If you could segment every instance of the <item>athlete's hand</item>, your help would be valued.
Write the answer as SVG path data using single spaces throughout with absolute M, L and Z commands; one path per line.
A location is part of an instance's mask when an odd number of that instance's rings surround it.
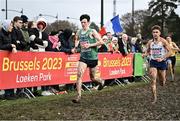
M 88 49 L 90 46 L 91 45 L 87 43 L 83 45 L 83 48 Z
M 146 57 L 146 54 L 144 52 L 142 55 L 142 58 Z
M 73 53 L 73 54 L 77 52 L 77 51 L 74 47 L 72 50 L 71 48 L 71 53 Z

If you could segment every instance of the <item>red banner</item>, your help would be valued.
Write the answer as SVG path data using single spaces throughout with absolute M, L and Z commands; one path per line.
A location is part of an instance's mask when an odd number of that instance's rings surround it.
M 71 83 L 75 83 L 75 82 L 77 78 L 77 67 L 79 58 L 79 54 L 68 55 L 63 53 L 57 52 L 19 52 L 14 54 L 9 52 L 4 51 L 0 51 L 0 62 L 1 66 L 0 71 L 0 89 L 7 89 L 14 88 L 29 87 L 47 85 L 64 84 Z M 131 54 L 127 55 L 129 56 L 124 57 L 120 54 L 101 53 L 103 54 L 99 54 L 98 69 L 97 76 L 98 76 L 104 79 L 118 78 L 123 77 L 127 77 L 132 76 L 133 72 L 133 55 Z M 85 82 L 90 81 L 88 69 L 85 73 L 83 78 L 83 82 Z

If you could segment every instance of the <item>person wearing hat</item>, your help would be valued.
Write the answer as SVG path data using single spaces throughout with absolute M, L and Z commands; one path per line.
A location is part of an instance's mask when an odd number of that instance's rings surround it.
M 14 45 L 13 43 L 14 43 L 11 38 L 11 34 L 13 27 L 12 21 L 10 20 L 4 20 L 3 24 L 2 22 L 2 27 L 0 33 L 0 50 L 7 50 L 12 52 L 15 53 L 17 52 L 16 47 L 15 43 Z
M 30 49 L 30 43 L 28 29 L 28 17 L 25 15 L 21 15 L 22 20 L 23 22 L 21 31 L 23 35 L 24 39 L 26 43 L 26 45 L 24 49 L 24 51 L 29 51 Z
M 105 34 L 102 38 L 102 39 L 104 42 L 104 44 L 100 45 L 98 48 L 98 52 L 108 52 L 108 46 L 107 45 L 109 41 L 108 40 L 107 34 L 106 36 Z
M 112 40 L 111 44 L 112 42 L 113 53 L 120 53 L 119 48 L 118 42 L 118 38 L 117 37 L 113 37 Z
M 30 42 L 30 51 L 41 52 L 45 52 L 46 47 L 48 47 L 48 35 L 45 31 L 46 27 L 47 27 L 47 23 L 45 19 L 42 17 L 41 17 L 36 21 L 37 25 L 36 23 L 37 26 L 35 28 L 31 28 L 29 31 L 30 38 L 29 36 Z M 42 91 L 42 95 L 53 95 L 53 93 L 52 93 L 49 91 L 47 91 L 51 88 L 48 86 L 43 86 L 41 87 Z
M 9 51 L 13 53 L 16 53 L 17 51 L 16 49 L 16 45 L 12 43 L 15 43 L 11 41 L 13 41 L 11 38 L 11 34 L 13 27 L 12 21 L 10 20 L 4 20 L 2 24 L 2 27 L 0 31 L 0 50 L 5 50 Z M 5 91 L 4 98 L 7 99 L 15 99 L 14 90 L 15 89 L 6 89 Z
M 45 31 L 45 30 L 47 26 L 46 20 L 43 18 L 39 18 L 36 23 L 37 23 L 37 27 L 36 28 L 32 28 L 29 32 L 30 38 L 29 36 L 30 42 L 30 49 L 33 51 L 45 51 L 45 49 L 48 45 L 48 35 Z

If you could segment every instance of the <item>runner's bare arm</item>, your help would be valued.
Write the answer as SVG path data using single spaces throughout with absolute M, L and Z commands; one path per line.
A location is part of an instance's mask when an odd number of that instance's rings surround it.
M 163 59 L 165 59 L 171 56 L 172 55 L 172 51 L 170 46 L 166 40 L 162 38 L 161 39 L 162 43 L 163 41 L 164 46 L 167 50 L 167 52 L 164 56 Z
M 98 42 L 90 44 L 90 47 L 100 46 L 100 45 L 104 44 L 104 42 L 96 30 L 93 29 L 93 33 L 92 33 L 94 38 L 98 40 L 96 41 Z
M 173 46 L 172 50 L 179 51 L 180 51 L 179 47 L 177 46 L 175 42 L 171 43 L 173 44 Z
M 152 41 L 153 40 L 149 40 L 147 44 L 146 43 L 146 48 L 147 48 L 145 52 L 142 56 L 145 57 L 149 55 L 150 53 L 150 45 Z

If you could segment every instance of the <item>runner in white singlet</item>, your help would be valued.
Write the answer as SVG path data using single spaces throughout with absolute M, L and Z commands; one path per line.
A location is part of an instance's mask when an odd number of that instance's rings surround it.
M 152 92 L 153 96 L 153 104 L 157 101 L 157 97 L 156 84 L 157 76 L 159 76 L 159 80 L 161 85 L 164 86 L 166 81 L 166 71 L 167 67 L 166 60 L 171 54 L 171 50 L 169 45 L 166 40 L 161 37 L 160 38 L 161 31 L 160 33 L 161 29 L 160 26 L 156 25 L 151 28 L 153 37 L 153 39 L 148 41 L 147 46 L 147 51 L 144 56 L 150 55 L 150 66 L 149 73 L 151 77 L 152 80 L 151 85 Z

